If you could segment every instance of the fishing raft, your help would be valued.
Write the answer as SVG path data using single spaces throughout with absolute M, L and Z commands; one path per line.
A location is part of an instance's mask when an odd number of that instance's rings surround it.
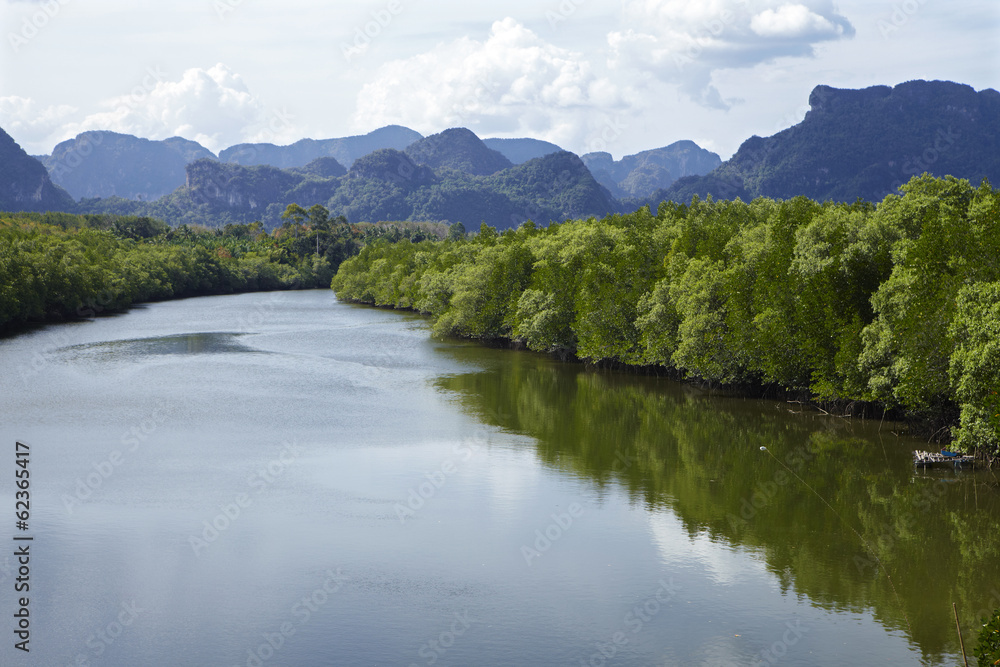
M 958 468 L 966 467 L 971 468 L 976 466 L 976 458 L 972 455 L 955 453 L 944 450 L 937 452 L 920 451 L 918 450 L 913 452 L 914 466 L 923 468 L 932 467 L 944 467 L 948 466 Z

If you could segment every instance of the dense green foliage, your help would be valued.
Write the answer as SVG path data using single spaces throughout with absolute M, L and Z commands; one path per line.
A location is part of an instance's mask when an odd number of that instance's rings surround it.
M 978 644 L 974 650 L 974 654 L 978 659 L 978 664 L 982 667 L 991 667 L 1000 664 L 1000 609 L 997 609 L 990 619 L 986 620 L 980 633 L 979 637 Z
M 519 340 L 534 350 L 573 354 L 588 361 L 663 366 L 712 383 L 761 383 L 810 392 L 821 400 L 875 402 L 948 420 L 961 413 L 956 435 L 960 447 L 1000 451 L 1000 305 L 1000 194 L 985 182 L 977 189 L 964 180 L 923 176 L 903 186 L 903 196 L 889 195 L 880 205 L 819 203 L 800 197 L 786 201 L 694 201 L 689 205 L 663 203 L 655 215 L 645 208 L 631 214 L 538 227 L 530 223 L 500 234 L 485 225 L 473 240 L 370 245 L 342 266 L 331 286 L 342 299 L 417 310 L 432 314 L 438 334 Z
M 306 210 L 293 205 L 287 209 L 284 224 L 268 235 L 261 223 L 230 225 L 212 231 L 184 226 L 172 230 L 165 223 L 149 218 L 47 213 L 0 214 L 0 329 L 22 322 L 92 316 L 100 312 L 120 310 L 138 302 L 199 295 L 264 290 L 328 287 L 337 267 L 370 239 L 422 239 L 433 233 L 416 227 L 349 225 L 341 218 L 331 218 L 328 211 L 319 205 Z

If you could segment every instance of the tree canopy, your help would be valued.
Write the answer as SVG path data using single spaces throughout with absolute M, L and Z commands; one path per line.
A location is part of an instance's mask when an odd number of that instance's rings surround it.
M 517 341 L 534 350 L 574 355 L 588 361 L 666 367 L 686 377 L 717 383 L 755 383 L 802 391 L 824 401 L 873 403 L 954 424 L 958 446 L 1000 452 L 1000 194 L 985 181 L 978 189 L 965 180 L 926 176 L 915 178 L 877 205 L 820 203 L 801 197 L 783 201 L 759 198 L 749 203 L 692 199 L 691 204 L 662 203 L 655 213 L 646 208 L 630 214 L 570 221 L 542 228 L 530 223 L 500 233 L 484 224 L 476 236 L 431 242 L 370 245 L 342 265 L 331 286 L 342 299 L 417 310 L 431 314 L 437 334 Z

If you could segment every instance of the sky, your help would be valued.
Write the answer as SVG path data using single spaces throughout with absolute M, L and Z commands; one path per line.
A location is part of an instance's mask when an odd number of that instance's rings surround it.
M 362 134 L 389 124 L 405 125 L 427 136 L 451 127 L 467 127 L 481 137 L 531 137 L 550 141 L 579 154 L 605 150 L 617 158 L 687 138 L 727 159 L 751 135 L 769 136 L 800 121 L 808 110 L 808 94 L 818 84 L 849 88 L 896 84 L 915 79 L 947 79 L 981 88 L 1000 89 L 1000 3 L 995 0 L 573 0 L 506 0 L 502 3 L 449 0 L 378 0 L 355 2 L 291 0 L 0 0 L 0 126 L 32 155 L 49 154 L 55 144 L 88 130 L 113 130 L 156 140 L 178 135 L 199 142 L 214 152 L 241 142 L 291 143 L 306 137 L 318 139 Z

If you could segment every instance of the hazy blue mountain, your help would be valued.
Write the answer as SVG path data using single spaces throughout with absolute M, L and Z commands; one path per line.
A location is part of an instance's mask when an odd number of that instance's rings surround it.
M 615 160 L 607 153 L 592 153 L 581 158 L 564 151 L 554 152 L 516 165 L 465 128 L 455 128 L 424 139 L 404 128 L 387 128 L 365 136 L 331 141 L 360 151 L 390 137 L 409 142 L 405 148 L 380 148 L 343 161 L 331 155 L 321 155 L 288 169 L 266 164 L 249 166 L 201 158 L 186 166 L 184 186 L 154 202 L 131 202 L 121 198 L 89 199 L 79 205 L 85 211 L 151 215 L 175 224 L 184 222 L 214 225 L 262 220 L 268 227 L 281 224 L 281 214 L 289 203 L 321 204 L 352 221 L 406 220 L 464 222 L 469 229 L 484 221 L 504 230 L 530 219 L 542 224 L 572 217 L 599 216 L 669 199 L 688 202 L 692 195 L 747 199 L 763 195 L 782 199 L 802 195 L 821 200 L 879 199 L 916 174 L 952 175 L 978 182 L 985 176 L 1000 183 L 1000 93 L 947 82 L 916 82 L 851 91 L 818 86 L 810 97 L 811 109 L 800 124 L 767 138 L 750 137 L 730 160 L 720 164 L 718 156 L 687 140 Z M 198 145 L 178 139 L 151 143 L 181 160 L 198 154 Z M 103 137 L 102 158 L 115 146 L 136 145 L 143 140 Z M 322 144 L 307 140 L 278 151 Z M 18 186 L 22 202 L 31 199 L 23 184 Z
M 322 157 L 314 160 L 303 167 L 290 169 L 290 171 L 320 178 L 337 178 L 346 174 L 348 170 L 334 158 L 330 157 Z
M 526 219 L 544 223 L 577 217 L 602 216 L 618 211 L 618 204 L 610 192 L 596 181 L 579 156 L 567 151 L 562 151 L 531 160 L 486 178 L 485 182 L 511 197 L 520 207 L 508 226 L 516 227 Z
M 155 141 L 109 131 L 88 131 L 57 145 L 50 156 L 43 157 L 43 161 L 54 182 L 64 188 L 76 199 L 84 198 L 118 196 L 129 199 L 156 199 L 173 191 L 185 182 L 185 168 L 188 163 L 201 158 L 215 158 L 213 153 L 196 142 L 177 137 L 161 141 Z
M 246 166 L 269 165 L 281 168 L 303 167 L 317 158 L 326 157 L 333 157 L 342 165 L 349 168 L 357 159 L 379 149 L 388 148 L 402 150 L 422 138 L 420 134 L 403 126 L 393 125 L 381 128 L 364 135 L 320 140 L 304 139 L 287 146 L 279 146 L 268 143 L 249 143 L 236 145 L 221 151 L 219 157 L 221 161 L 234 163 Z
M 877 202 L 914 176 L 926 172 L 938 176 L 952 175 L 978 184 L 986 176 L 994 183 L 1000 182 L 1000 92 L 990 89 L 977 92 L 969 86 L 945 81 L 912 81 L 892 87 L 877 86 L 859 90 L 847 90 L 818 85 L 809 97 L 810 109 L 801 123 L 767 138 L 754 136 L 745 141 L 732 158 L 705 176 L 681 179 L 661 194 L 676 201 L 689 201 L 693 195 L 744 199 L 762 196 L 786 199 L 801 194 L 815 199 L 852 202 L 859 198 Z
M 616 202 L 595 180 L 577 156 L 563 152 L 536 159 L 486 176 L 477 176 L 445 168 L 439 171 L 418 164 L 407 154 L 394 151 L 379 151 L 360 160 L 352 168 L 334 199 L 329 202 L 331 210 L 353 221 L 401 220 L 460 221 L 473 228 L 483 221 L 500 229 L 512 228 L 529 219 L 543 224 L 576 216 L 605 215 L 617 210 Z
M 497 151 L 491 149 L 471 131 L 465 128 L 453 128 L 417 141 L 406 148 L 405 152 L 415 163 L 425 165 L 435 169 L 445 168 L 454 169 L 470 175 L 485 176 L 512 167 L 513 163 Z
M 308 168 L 284 170 L 265 165 L 245 166 L 205 159 L 188 164 L 186 186 L 154 202 L 129 201 L 121 198 L 93 199 L 81 202 L 81 208 L 88 212 L 146 215 L 163 219 L 174 224 L 201 224 L 214 227 L 230 223 L 260 220 L 269 228 L 282 224 L 281 214 L 291 202 L 306 207 L 319 203 L 352 222 L 401 220 L 462 222 L 474 228 L 482 221 L 501 229 L 514 228 L 529 218 L 541 224 L 582 216 L 603 216 L 618 210 L 616 201 L 593 177 L 579 157 L 567 152 L 556 153 L 485 176 L 472 175 L 445 166 L 437 170 L 418 163 L 401 150 L 380 149 L 358 159 L 344 175 L 337 176 L 336 162 L 315 161 Z
M 549 142 L 530 138 L 492 138 L 483 140 L 486 146 L 501 153 L 513 164 L 521 164 L 535 158 L 543 157 L 550 154 L 563 151 L 561 147 Z
M 62 188 L 53 183 L 48 172 L 40 161 L 30 156 L 4 131 L 0 128 L 0 211 L 75 211 L 75 203 L 70 195 Z
M 721 164 L 721 158 L 716 154 L 700 147 L 692 141 L 682 140 L 665 147 L 645 151 L 624 157 L 616 162 L 608 152 L 597 152 L 584 155 L 582 159 L 598 181 L 617 197 L 648 197 L 658 190 L 666 188 L 678 179 L 686 176 L 707 174 Z
M 202 158 L 216 158 L 215 154 L 197 142 L 180 137 L 173 137 L 161 141 L 160 143 L 165 144 L 181 154 L 185 161 L 189 163 Z

